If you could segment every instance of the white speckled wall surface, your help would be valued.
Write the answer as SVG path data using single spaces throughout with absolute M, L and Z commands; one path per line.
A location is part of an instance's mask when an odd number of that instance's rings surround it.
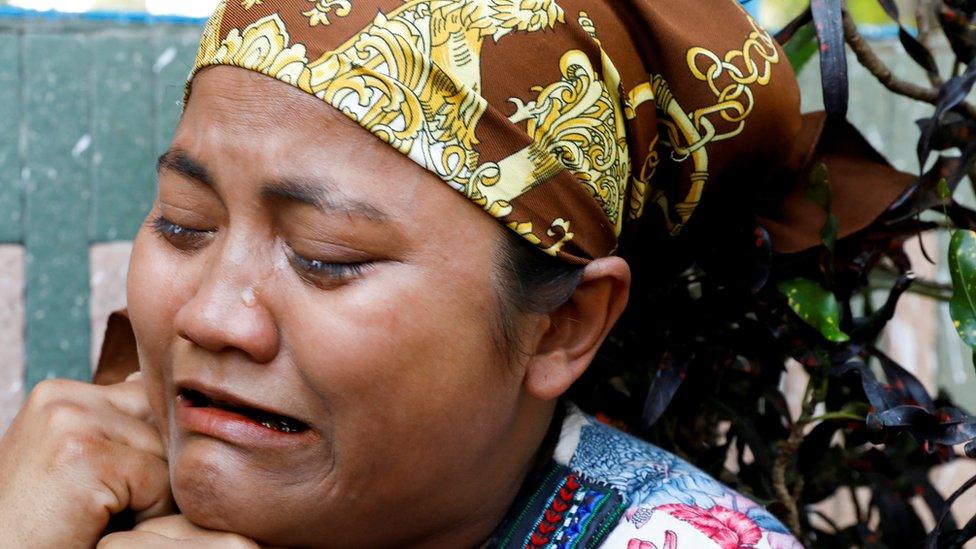
M 23 398 L 24 361 L 24 275 L 25 255 L 23 247 L 14 245 L 0 245 L 0 433 L 4 430 L 16 413 Z
M 91 331 L 92 339 L 91 352 L 92 368 L 96 365 L 101 347 L 107 320 L 111 312 L 126 307 L 125 282 L 132 245 L 128 241 L 93 245 L 90 251 L 91 288 Z
M 24 341 L 24 274 L 25 254 L 22 246 L 4 245 L 0 247 L 0 434 L 4 431 L 15 415 L 24 398 L 24 370 L 25 364 Z M 90 250 L 91 266 L 91 293 L 90 311 L 92 342 L 92 367 L 97 359 L 108 317 L 111 312 L 125 306 L 125 281 L 131 244 L 126 242 L 93 245 Z

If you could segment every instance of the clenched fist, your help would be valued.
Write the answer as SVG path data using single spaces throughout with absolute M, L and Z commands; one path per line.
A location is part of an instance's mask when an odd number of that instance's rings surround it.
M 42 382 L 36 387 L 0 442 L 0 547 L 38 547 L 89 548 L 97 543 L 113 514 L 126 510 L 134 511 L 139 521 L 170 514 L 172 510 L 168 471 L 164 447 L 156 428 L 150 424 L 150 409 L 140 376 L 136 374 L 123 383 L 105 387 L 70 381 L 56 380 Z

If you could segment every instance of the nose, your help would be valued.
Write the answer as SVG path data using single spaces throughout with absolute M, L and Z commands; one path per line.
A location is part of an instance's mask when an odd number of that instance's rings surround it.
M 259 259 L 253 255 L 246 261 L 237 261 L 228 254 L 221 254 L 208 264 L 196 292 L 178 311 L 174 319 L 175 329 L 180 337 L 202 348 L 214 353 L 242 352 L 254 362 L 264 364 L 274 360 L 279 348 L 279 336 L 273 316 L 267 307 L 261 291 L 261 270 L 253 266 L 253 262 Z

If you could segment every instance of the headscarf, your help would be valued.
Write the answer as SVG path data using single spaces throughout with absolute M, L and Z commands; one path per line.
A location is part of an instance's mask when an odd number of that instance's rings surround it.
M 438 177 L 515 232 L 553 256 L 578 265 L 615 253 L 624 225 L 643 216 L 654 216 L 662 231 L 679 235 L 711 184 L 759 183 L 791 161 L 802 127 L 796 78 L 781 48 L 734 0 L 222 0 L 208 23 L 186 89 L 189 98 L 195 73 L 211 65 L 235 66 L 265 74 L 318 97 Z

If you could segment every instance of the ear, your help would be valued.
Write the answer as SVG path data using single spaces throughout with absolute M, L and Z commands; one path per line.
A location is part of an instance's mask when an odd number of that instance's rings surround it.
M 542 319 L 544 328 L 527 363 L 523 385 L 528 394 L 537 399 L 548 401 L 560 397 L 582 375 L 589 366 L 606 337 L 625 309 L 628 301 L 631 276 L 628 264 L 620 257 L 609 257 L 595 260 L 585 267 L 580 283 L 568 302 Z

